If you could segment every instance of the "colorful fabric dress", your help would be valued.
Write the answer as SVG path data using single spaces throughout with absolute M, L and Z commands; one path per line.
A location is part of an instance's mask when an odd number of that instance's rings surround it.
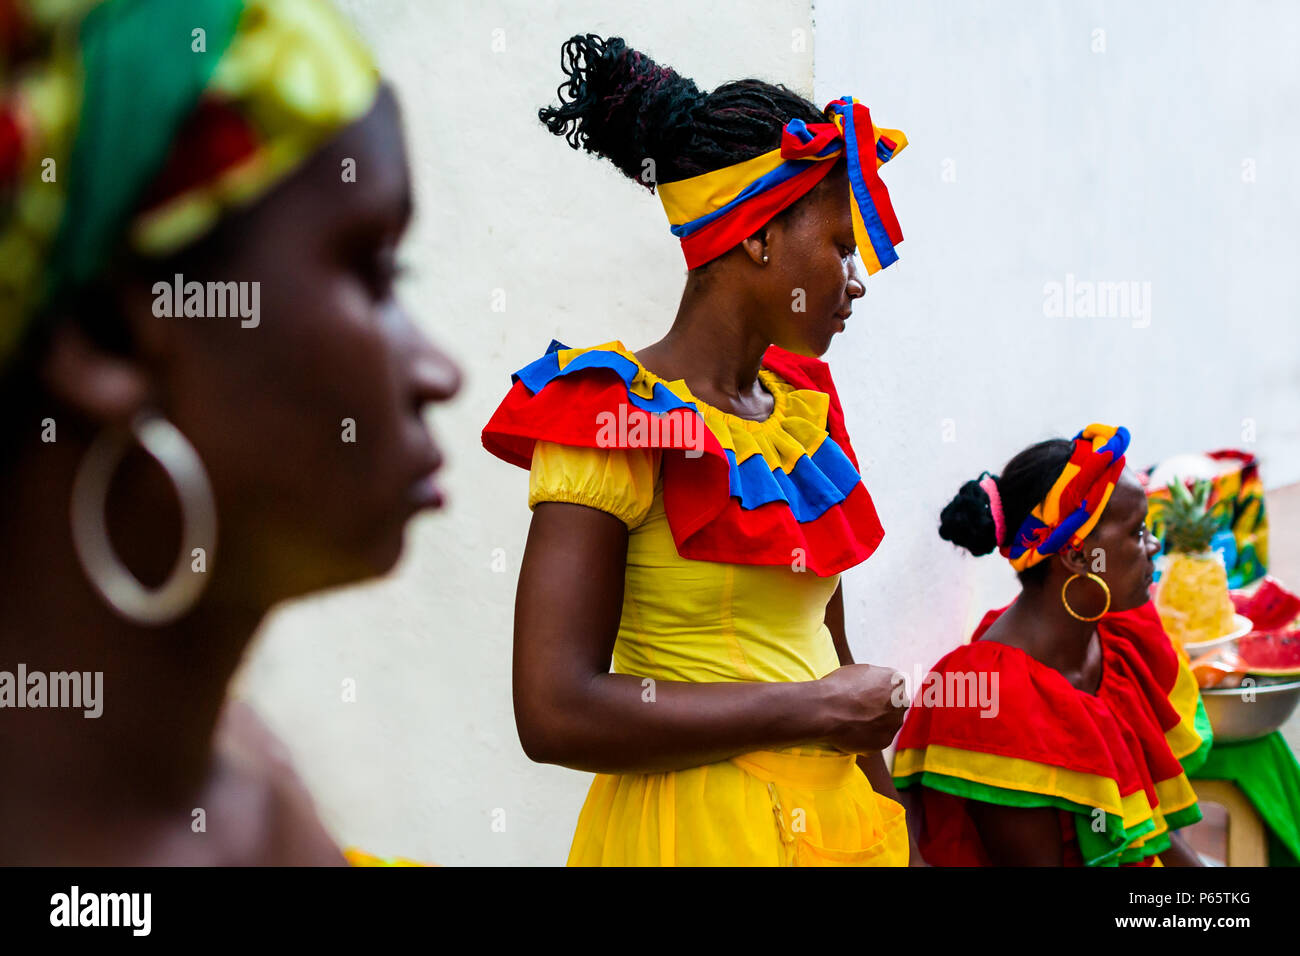
M 651 373 L 618 341 L 587 349 L 568 349 L 554 341 L 545 355 L 513 375 L 514 385 L 482 433 L 488 451 L 529 471 L 529 508 L 545 500 L 580 504 L 613 514 L 629 527 L 624 599 L 612 670 L 654 680 L 701 682 L 817 680 L 840 666 L 824 612 L 842 571 L 871 555 L 883 534 L 845 433 L 839 402 L 825 363 L 770 347 L 758 379 L 775 400 L 772 415 L 762 423 L 728 414 L 695 399 L 683 380 L 667 381 Z M 596 775 L 580 814 L 568 862 L 572 865 L 906 865 L 908 840 L 900 804 L 874 793 L 852 756 L 822 745 L 749 753 L 719 763 L 666 773 Z
M 927 677 L 899 735 L 893 773 L 898 788 L 919 788 L 922 818 L 919 850 L 931 865 L 986 866 L 991 862 L 966 806 L 972 800 L 1010 807 L 1055 807 L 1059 811 L 1066 865 L 1159 865 L 1155 856 L 1170 847 L 1169 833 L 1202 818 L 1188 776 L 1205 761 L 1213 737 L 1188 660 L 1174 649 L 1151 602 L 1137 609 L 1105 616 L 1096 625 L 1103 656 L 1101 683 L 1094 695 L 1077 689 L 1059 673 L 1018 648 L 981 638 L 1004 609 L 987 613 L 969 643 L 943 657 Z M 972 675 L 995 689 L 996 707 L 981 707 L 968 692 L 952 692 Z M 927 705 L 927 684 L 939 706 Z

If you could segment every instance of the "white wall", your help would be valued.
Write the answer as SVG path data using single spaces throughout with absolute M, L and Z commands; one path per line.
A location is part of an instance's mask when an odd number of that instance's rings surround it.
M 879 552 L 845 579 L 850 633 L 859 659 L 925 668 L 968 634 L 984 610 L 1013 596 L 1014 576 L 996 556 L 977 561 L 937 538 L 938 513 L 962 483 L 1043 437 L 1070 436 L 1090 421 L 1124 424 L 1134 433 L 1129 460 L 1144 466 L 1171 454 L 1233 446 L 1255 449 L 1269 487 L 1300 480 L 1300 291 L 1295 280 L 1300 251 L 1300 190 L 1292 168 L 1299 144 L 1300 85 L 1293 61 L 1300 37 L 1300 6 L 1281 2 L 1229 3 L 1186 0 L 1126 4 L 1084 0 L 999 0 L 995 2 L 817 0 L 815 84 L 819 104 L 848 92 L 871 106 L 876 124 L 903 129 L 910 146 L 882 170 L 905 236 L 898 264 L 871 278 L 850 328 L 829 352 L 859 456 L 874 461 L 866 476 L 887 532 Z M 1150 321 L 1137 317 L 1053 318 L 1045 315 L 1045 285 L 1075 280 L 1150 283 Z M 1242 442 L 1251 422 L 1258 440 Z
M 468 378 L 460 399 L 432 417 L 449 462 L 443 483 L 450 503 L 444 515 L 416 520 L 398 575 L 385 583 L 300 603 L 270 623 L 243 675 L 243 688 L 290 746 L 326 820 L 340 838 L 374 851 L 451 864 L 563 864 L 590 775 L 529 763 L 518 746 L 510 703 L 512 600 L 528 522 L 526 473 L 487 455 L 478 435 L 510 384 L 509 374 L 543 353 L 552 336 L 577 347 L 619 338 L 635 350 L 662 336 L 674 316 L 686 270 L 658 200 L 597 158 L 574 151 L 540 124 L 535 111 L 556 99 L 562 42 L 575 33 L 617 35 L 706 88 L 750 75 L 812 91 L 811 9 L 808 0 L 601 2 L 354 0 L 340 3 L 369 41 L 403 102 L 417 191 L 418 217 L 403 253 L 413 270 L 406 298 L 429 332 L 459 358 Z M 341 703 L 341 681 L 357 681 L 357 703 Z M 506 832 L 492 832 L 493 812 L 504 809 Z M 505 311 L 492 311 L 494 290 L 505 290 Z M 499 573 L 491 570 L 494 550 L 504 556 Z
M 870 279 L 851 326 L 829 352 L 859 456 L 888 533 L 876 557 L 847 575 L 849 633 L 859 659 L 926 667 L 967 633 L 977 612 L 1010 594 L 1011 573 L 1001 561 L 964 559 L 936 537 L 937 512 L 961 483 L 1032 441 L 1097 421 L 1126 423 L 1135 434 L 1131 458 L 1144 463 L 1174 452 L 1240 444 L 1242 419 L 1254 419 L 1269 484 L 1300 479 L 1295 269 L 1297 185 L 1283 161 L 1296 152 L 1297 78 L 1284 70 L 1300 32 L 1300 8 L 1277 4 L 1026 2 L 971 3 L 820 0 L 816 7 L 816 101 L 851 93 L 870 105 L 879 124 L 905 129 L 912 145 L 884 170 L 905 235 L 899 264 Z M 448 864 L 562 864 L 589 776 L 529 763 L 518 747 L 510 703 L 511 620 L 515 582 L 527 524 L 526 475 L 481 451 L 478 433 L 518 369 L 556 337 L 573 346 L 619 338 L 636 350 L 663 334 L 676 308 L 685 270 L 656 198 L 543 130 L 535 115 L 560 84 L 559 44 L 573 32 L 615 34 L 709 87 L 748 74 L 813 90 L 812 45 L 796 48 L 813 15 L 808 0 L 498 3 L 351 0 L 341 3 L 375 47 L 405 106 L 420 211 L 404 253 L 414 268 L 407 299 L 430 332 L 460 358 L 468 376 L 461 400 L 433 417 L 449 458 L 449 512 L 414 523 L 399 573 L 380 584 L 300 603 L 272 620 L 243 674 L 243 688 L 287 741 L 331 828 L 347 843 Z M 1151 325 L 1138 330 L 1128 319 L 1047 319 L 1042 287 L 1070 273 L 1080 280 L 1151 282 Z M 357 681 L 357 703 L 341 702 L 341 681 Z M 1090 52 L 1095 27 L 1105 28 L 1106 53 Z M 1242 182 L 1243 159 L 1255 160 L 1256 182 Z M 505 811 L 505 833 L 491 830 L 496 809 Z M 951 419 L 956 441 L 943 442 L 942 420 Z M 505 311 L 491 310 L 496 289 L 505 291 Z

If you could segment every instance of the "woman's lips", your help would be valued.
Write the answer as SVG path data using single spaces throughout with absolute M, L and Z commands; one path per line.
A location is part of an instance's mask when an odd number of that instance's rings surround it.
M 444 497 L 435 477 L 436 472 L 432 471 L 413 482 L 408 490 L 408 498 L 410 502 L 417 510 L 442 508 L 444 501 Z
M 407 491 L 408 502 L 417 510 L 441 508 L 444 502 L 444 496 L 435 476 L 443 464 L 443 456 L 435 446 L 430 445 L 424 449 L 423 461 L 416 474 L 420 476 L 412 482 Z

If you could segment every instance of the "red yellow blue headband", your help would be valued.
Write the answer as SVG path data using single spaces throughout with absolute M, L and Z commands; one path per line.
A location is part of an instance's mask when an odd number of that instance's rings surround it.
M 809 124 L 796 118 L 784 125 L 780 147 L 737 164 L 657 187 L 673 234 L 679 238 L 689 269 L 694 269 L 729 251 L 809 191 L 829 173 L 839 155 L 846 154 L 852 202 L 851 207 L 855 240 L 869 275 L 897 261 L 895 246 L 904 239 L 878 169 L 908 144 L 901 131 L 874 127 L 868 108 L 847 95 L 828 104 L 824 111 L 831 122 Z
M 1018 572 L 1031 567 L 1067 546 L 1077 548 L 1097 524 L 1125 466 L 1124 455 L 1131 438 L 1125 427 L 1091 424 L 1075 436 L 1072 457 L 1045 498 L 1023 522 L 1012 541 L 1002 546 L 1000 551 Z

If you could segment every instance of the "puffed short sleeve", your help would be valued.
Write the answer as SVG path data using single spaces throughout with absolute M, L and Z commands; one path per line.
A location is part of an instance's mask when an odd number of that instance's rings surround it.
M 606 512 L 619 518 L 631 529 L 641 525 L 652 506 L 661 453 L 657 448 L 586 448 L 539 440 L 534 446 L 530 470 L 528 506 L 531 510 L 538 502 L 550 501 L 580 504 Z

